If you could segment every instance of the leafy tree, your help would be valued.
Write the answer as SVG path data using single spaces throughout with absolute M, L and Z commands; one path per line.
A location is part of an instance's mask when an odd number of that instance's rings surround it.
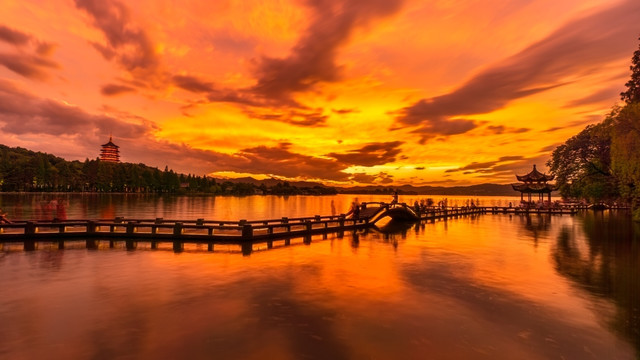
M 623 197 L 632 204 L 634 211 L 634 218 L 640 222 L 640 102 L 628 104 L 622 108 L 616 108 L 611 116 L 613 123 L 611 156 L 612 158 L 612 169 L 620 184 L 620 192 Z
M 103 162 L 98 159 L 81 161 L 67 161 L 49 154 L 35 152 L 19 148 L 10 148 L 0 144 L 0 191 L 89 191 L 112 192 L 146 192 L 169 193 L 200 193 L 234 195 L 254 195 L 257 187 L 250 183 L 234 183 L 227 181 L 218 185 L 215 179 L 204 176 L 178 174 L 166 167 L 164 171 L 141 164 Z M 336 194 L 335 188 L 319 187 L 310 187 L 298 188 L 286 182 L 270 188 L 263 183 L 259 188 L 263 194 Z M 188 184 L 183 189 L 182 184 Z
M 632 64 L 630 68 L 631 72 L 632 70 L 631 79 L 626 83 L 627 91 L 621 93 L 621 99 L 628 104 L 640 102 L 640 46 L 639 49 L 635 51 L 632 57 Z
M 583 131 L 568 140 L 553 151 L 551 159 L 547 163 L 551 171 L 556 177 L 556 181 L 562 196 L 568 198 L 586 199 L 595 202 L 618 197 L 616 179 L 612 176 L 611 167 L 611 158 L 610 154 L 611 142 L 612 121 L 608 120 L 599 124 L 587 126 Z

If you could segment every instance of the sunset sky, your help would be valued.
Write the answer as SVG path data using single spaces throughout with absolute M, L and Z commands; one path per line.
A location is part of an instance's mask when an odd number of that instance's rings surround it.
M 218 0 L 179 1 L 165 0 L 60 0 L 54 1 L 2 0 L 0 19 L 0 144 L 47 152 L 71 160 L 95 159 L 111 134 L 120 147 L 122 160 L 199 175 L 271 177 L 319 181 L 334 185 L 379 184 L 460 185 L 515 182 L 515 174 L 528 172 L 535 163 L 541 171 L 554 148 L 589 124 L 599 122 L 618 101 L 630 74 L 629 65 L 640 34 L 640 1 L 636 0 L 404 0 L 266 0 L 262 1 Z

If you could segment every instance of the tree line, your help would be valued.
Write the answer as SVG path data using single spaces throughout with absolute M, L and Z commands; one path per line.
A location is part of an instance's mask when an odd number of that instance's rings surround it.
M 260 194 L 293 195 L 303 194 L 320 195 L 337 193 L 334 188 L 321 186 L 305 187 L 292 186 L 287 182 L 280 182 L 273 186 L 257 185 L 251 183 L 220 181 L 211 177 L 177 173 L 165 167 L 164 171 L 143 164 L 103 162 L 98 159 L 81 161 L 68 161 L 50 154 L 0 145 L 0 191 L 7 192 L 116 192 L 139 193 L 171 193 L 182 194 L 197 193 L 219 195 L 247 195 Z
M 547 164 L 556 178 L 561 195 L 566 198 L 587 200 L 594 203 L 603 202 L 623 202 L 631 205 L 634 219 L 640 222 L 640 47 L 633 54 L 631 67 L 631 78 L 625 85 L 627 90 L 621 93 L 622 104 L 614 106 L 602 122 L 588 126 L 578 134 L 572 137 L 554 150 Z

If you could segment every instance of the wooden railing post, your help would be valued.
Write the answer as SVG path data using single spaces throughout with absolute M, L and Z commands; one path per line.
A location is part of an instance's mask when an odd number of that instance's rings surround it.
M 130 220 L 127 224 L 126 229 L 126 233 L 129 234 L 133 234 L 135 231 L 135 223 L 131 221 Z
M 253 236 L 253 228 L 251 224 L 244 224 L 242 227 L 242 238 L 245 239 L 251 239 Z
M 25 224 L 24 231 L 25 235 L 29 235 L 34 234 L 37 232 L 36 224 L 33 222 L 30 221 Z
M 176 222 L 173 229 L 173 234 L 174 236 L 178 236 L 182 235 L 183 231 L 183 224 L 179 222 Z
M 87 226 L 87 233 L 89 234 L 93 234 L 96 232 L 97 226 L 95 221 L 88 221 Z

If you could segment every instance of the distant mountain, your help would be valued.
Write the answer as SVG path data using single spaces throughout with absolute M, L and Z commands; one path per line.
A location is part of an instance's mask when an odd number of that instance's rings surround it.
M 400 194 L 438 195 L 457 195 L 480 196 L 514 196 L 519 194 L 512 189 L 511 184 L 492 184 L 488 183 L 468 186 L 456 186 L 452 187 L 436 186 L 421 186 L 403 185 L 398 187 L 378 186 L 360 186 L 354 187 L 338 188 L 338 193 L 353 194 L 392 194 L 397 189 Z
M 438 186 L 423 186 L 403 185 L 398 187 L 388 186 L 377 186 L 373 185 L 365 186 L 341 187 L 335 187 L 338 193 L 349 194 L 392 194 L 397 190 L 402 194 L 439 195 L 457 195 L 480 196 L 513 196 L 518 195 L 509 184 L 494 184 L 488 183 L 468 186 L 456 186 L 452 187 Z M 223 179 L 216 179 L 217 182 L 222 183 L 227 181 L 233 183 L 248 183 L 258 187 L 263 184 L 268 187 L 272 187 L 278 184 L 288 182 L 290 186 L 301 188 L 309 188 L 316 187 L 332 188 L 317 182 L 299 181 L 289 181 L 271 178 L 260 180 L 250 177 L 241 177 L 243 178 Z
M 417 187 L 414 190 L 419 194 L 446 195 L 463 195 L 486 196 L 504 196 L 517 195 L 518 193 L 514 191 L 510 184 L 497 184 L 487 183 L 485 184 L 480 184 L 468 186 L 440 187 L 427 186 Z
M 260 180 L 250 177 L 244 177 L 240 178 L 216 178 L 216 181 L 220 183 L 226 182 L 237 183 L 248 183 L 257 186 L 259 186 L 263 184 L 268 187 L 276 186 L 279 183 L 283 184 L 288 183 L 291 187 L 306 188 L 319 187 L 330 188 L 330 187 L 317 182 L 299 181 L 290 181 L 279 179 L 270 178 L 266 179 Z

